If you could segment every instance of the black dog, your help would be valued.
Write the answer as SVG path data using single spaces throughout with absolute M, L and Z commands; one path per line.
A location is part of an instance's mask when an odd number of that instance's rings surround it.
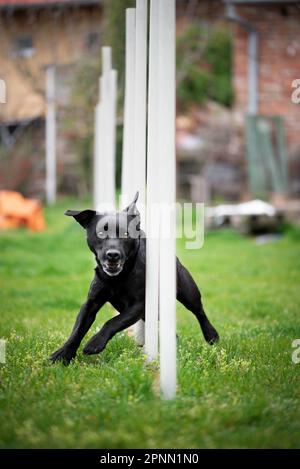
M 95 275 L 90 287 L 87 300 L 82 306 L 77 318 L 71 335 L 64 345 L 51 356 L 52 363 L 60 360 L 67 364 L 75 357 L 78 348 L 83 338 L 93 323 L 98 311 L 106 302 L 110 302 L 120 314 L 107 321 L 99 332 L 91 338 L 85 346 L 83 352 L 85 354 L 96 354 L 102 351 L 113 336 L 117 333 L 129 327 L 141 319 L 145 320 L 145 259 L 146 243 L 145 234 L 139 229 L 140 217 L 136 206 L 137 194 L 134 201 L 124 210 L 116 214 L 99 214 L 93 210 L 75 211 L 68 210 L 65 214 L 73 217 L 86 229 L 88 246 L 95 256 L 97 264 Z M 218 334 L 207 318 L 202 305 L 200 292 L 191 275 L 177 258 L 177 299 L 196 316 L 205 338 L 208 343 L 212 344 L 218 340 Z

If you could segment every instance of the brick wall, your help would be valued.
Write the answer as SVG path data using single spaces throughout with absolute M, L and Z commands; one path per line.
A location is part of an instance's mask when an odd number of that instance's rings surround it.
M 0 78 L 6 81 L 7 101 L 5 105 L 0 106 L 0 122 L 6 123 L 22 121 L 38 117 L 44 116 L 45 112 L 44 94 L 45 90 L 45 67 L 49 64 L 66 65 L 78 62 L 81 58 L 86 57 L 93 53 L 100 53 L 102 14 L 102 10 L 98 6 L 83 8 L 69 6 L 71 8 L 43 9 L 28 9 L 17 11 L 13 13 L 0 11 Z M 32 56 L 26 57 L 18 57 L 14 49 L 17 39 L 26 36 L 30 36 L 32 40 L 33 50 Z M 99 35 L 95 52 L 89 49 L 89 39 L 91 34 Z
M 259 69 L 258 83 L 259 101 L 258 113 L 266 115 L 280 115 L 284 117 L 288 148 L 288 152 L 291 158 L 297 154 L 300 158 L 300 104 L 292 104 L 291 97 L 293 89 L 291 85 L 294 79 L 300 78 L 300 6 L 264 6 L 244 6 L 236 9 L 239 15 L 253 24 L 258 32 L 259 49 L 258 53 Z M 247 108 L 247 34 L 244 29 L 237 25 L 234 28 L 234 79 L 236 106 L 244 112 Z

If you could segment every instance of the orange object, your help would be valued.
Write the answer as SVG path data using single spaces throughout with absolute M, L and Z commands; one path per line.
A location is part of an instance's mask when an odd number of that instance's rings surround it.
M 45 223 L 42 205 L 39 200 L 24 198 L 20 193 L 12 191 L 0 191 L 0 229 L 4 229 L 17 228 L 23 226 L 27 227 L 30 231 L 41 231 L 45 230 Z

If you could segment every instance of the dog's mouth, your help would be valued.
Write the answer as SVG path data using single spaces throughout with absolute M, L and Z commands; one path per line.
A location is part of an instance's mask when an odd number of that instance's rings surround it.
M 105 273 L 110 276 L 115 276 L 119 274 L 122 270 L 123 268 L 123 264 L 121 261 L 115 262 L 111 262 L 107 261 L 102 264 L 102 267 Z

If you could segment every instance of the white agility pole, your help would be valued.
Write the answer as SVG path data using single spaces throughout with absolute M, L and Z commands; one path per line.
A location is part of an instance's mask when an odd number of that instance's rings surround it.
M 103 186 L 100 175 L 101 175 L 101 153 L 103 148 L 102 144 L 103 138 L 103 126 L 101 121 L 103 113 L 102 110 L 102 103 L 100 102 L 96 105 L 95 112 L 95 119 L 94 142 L 94 171 L 93 175 L 94 183 L 93 181 L 94 191 L 94 207 L 96 210 L 100 208 L 101 202 L 103 199 L 102 190 L 103 192 Z
M 100 168 L 102 175 L 101 179 L 103 184 L 103 188 L 101 204 L 101 210 L 115 210 L 115 193 L 116 189 L 115 184 L 115 165 L 116 143 L 116 111 L 117 89 L 117 74 L 115 70 L 112 70 L 112 52 L 110 47 L 102 47 L 102 67 L 101 90 L 102 112 L 103 112 L 102 123 L 103 137 L 102 142 L 103 146 L 102 151 L 103 156 L 102 163 L 103 167 Z
M 135 87 L 134 83 L 135 75 L 135 37 L 136 33 L 135 29 L 136 17 L 136 12 L 134 8 L 130 8 L 126 10 L 126 47 L 125 70 L 125 89 L 124 112 L 123 139 L 122 169 L 121 192 L 121 207 L 125 207 L 131 202 L 130 197 L 132 194 L 133 183 L 134 133 L 134 107 Z
M 158 309 L 159 287 L 159 240 L 158 236 L 159 224 L 159 212 L 158 208 L 159 196 L 159 169 L 160 163 L 159 159 L 158 142 L 159 104 L 158 99 L 159 95 L 158 84 L 158 55 L 159 13 L 159 0 L 152 0 L 150 6 L 149 60 L 148 102 L 148 140 L 147 163 L 147 188 L 146 233 L 148 233 L 146 256 L 146 290 L 145 313 L 145 351 L 150 361 L 158 357 Z M 156 233 L 153 231 L 157 229 Z
M 102 48 L 102 73 L 104 76 L 109 74 L 109 73 L 112 68 L 112 62 L 111 51 L 111 47 L 105 46 L 103 47 Z
M 146 169 L 146 123 L 147 89 L 147 8 L 148 0 L 136 0 L 136 29 L 135 52 L 135 77 L 134 84 L 135 88 L 134 111 L 134 165 L 132 169 L 134 176 L 132 191 L 132 196 L 139 190 L 139 201 L 141 216 L 141 223 L 144 228 L 145 224 L 145 191 Z
M 175 13 L 175 0 L 159 0 L 159 32 L 158 77 L 159 103 L 158 148 L 160 164 L 160 187 L 159 191 L 161 205 L 167 209 L 161 212 L 160 221 L 160 257 L 159 270 L 160 274 L 159 285 L 160 341 L 160 385 L 162 394 L 165 399 L 172 399 L 176 393 L 176 221 L 175 217 L 176 185 L 175 133 L 175 119 L 176 115 L 175 100 L 176 93 L 175 82 L 175 30 L 176 26 Z
M 46 113 L 46 199 L 48 204 L 52 204 L 55 203 L 56 199 L 57 184 L 56 179 L 56 117 L 55 92 L 55 66 L 49 66 L 46 70 L 46 106 L 47 104 Z
M 160 351 L 160 383 L 162 395 L 165 399 L 172 399 L 176 393 L 176 267 L 175 172 L 176 167 L 175 156 L 175 0 L 151 0 L 150 19 L 148 114 L 147 209 L 143 214 L 145 200 L 147 87 L 147 0 L 137 0 L 136 9 L 129 9 L 126 13 L 126 69 L 122 182 L 122 193 L 128 203 L 133 199 L 136 189 L 140 192 L 139 206 L 144 224 L 146 215 L 147 233 L 146 296 L 146 337 L 145 350 L 150 360 L 158 356 L 158 342 Z M 156 237 L 152 229 L 153 225 L 157 227 L 158 232 Z M 158 341 L 158 310 L 160 314 L 159 337 Z M 139 343 L 139 330 L 135 337 Z
M 98 210 L 113 210 L 115 207 L 115 165 L 116 139 L 116 113 L 117 91 L 117 75 L 116 71 L 111 69 L 111 47 L 102 47 L 102 67 L 103 73 L 99 80 L 100 98 L 99 102 L 96 107 L 95 114 L 94 170 L 94 207 Z
M 107 164 L 108 178 L 107 192 L 106 196 L 108 205 L 110 205 L 113 210 L 116 208 L 116 184 L 115 180 L 116 164 L 116 131 L 117 109 L 117 70 L 112 69 L 109 74 L 108 78 L 109 84 L 109 122 L 107 138 L 108 142 L 107 153 Z
M 147 111 L 147 41 L 148 25 L 147 20 L 148 0 L 136 0 L 136 25 L 135 48 L 135 75 L 134 84 L 135 88 L 134 107 L 134 148 L 133 165 L 132 169 L 133 173 L 133 178 L 131 190 L 132 199 L 137 190 L 139 192 L 139 203 L 141 219 L 141 227 L 145 228 L 145 195 L 146 173 L 146 127 L 147 119 L 146 115 Z M 145 325 L 144 321 L 140 320 L 133 326 L 135 339 L 140 345 L 144 344 Z
M 121 207 L 126 207 L 133 199 L 137 189 L 141 190 L 141 183 L 138 167 L 135 162 L 135 133 L 136 129 L 135 112 L 135 100 L 137 96 L 137 91 L 135 86 L 136 78 L 136 45 L 137 41 L 136 20 L 136 9 L 130 8 L 126 10 L 126 49 L 125 72 L 125 91 L 124 114 L 123 141 L 122 176 L 121 199 Z M 129 335 L 133 335 L 139 345 L 144 345 L 144 322 L 139 320 L 136 324 L 129 328 Z M 146 159 L 146 155 L 140 155 Z

